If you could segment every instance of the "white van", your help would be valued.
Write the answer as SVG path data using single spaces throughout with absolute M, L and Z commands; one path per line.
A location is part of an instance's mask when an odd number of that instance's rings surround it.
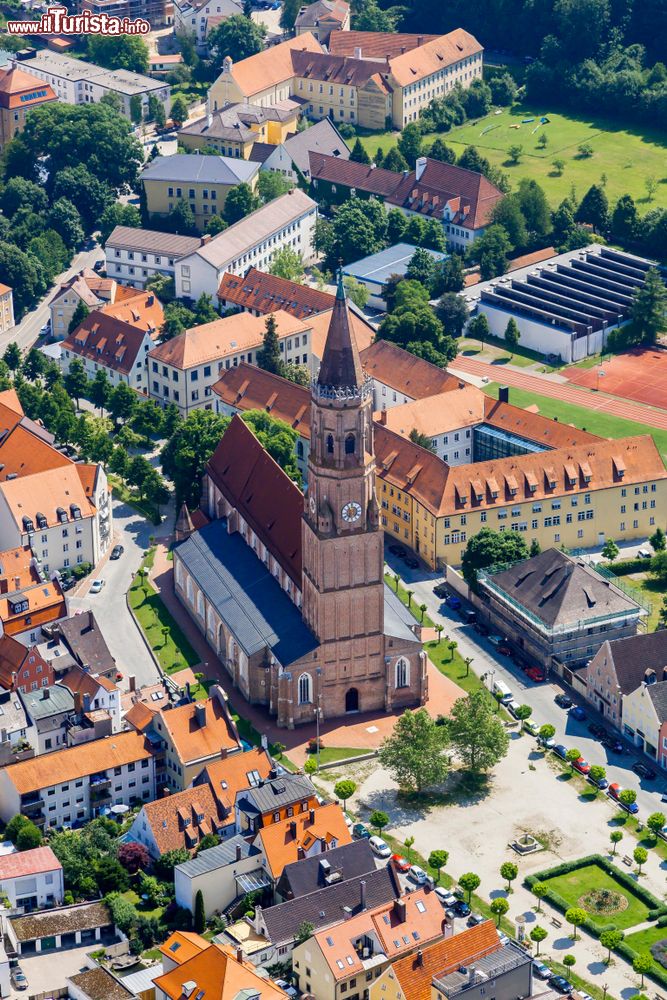
M 506 705 L 514 699 L 511 691 L 507 685 L 501 680 L 494 680 L 493 688 L 493 692 L 499 699 L 502 704 Z
M 391 848 L 378 836 L 371 836 L 369 839 L 369 845 L 376 856 L 383 858 L 387 858 L 391 856 Z

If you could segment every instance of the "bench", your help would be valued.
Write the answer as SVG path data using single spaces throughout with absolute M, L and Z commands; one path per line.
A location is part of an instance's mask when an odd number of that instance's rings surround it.
M 553 916 L 551 919 L 551 924 L 557 928 L 561 928 L 562 926 L 562 922 Z
M 623 858 L 623 863 L 631 867 L 633 863 L 632 859 L 627 855 L 626 854 Z
M 666 998 L 662 995 L 658 993 L 655 993 L 654 996 L 654 1000 L 666 1000 Z

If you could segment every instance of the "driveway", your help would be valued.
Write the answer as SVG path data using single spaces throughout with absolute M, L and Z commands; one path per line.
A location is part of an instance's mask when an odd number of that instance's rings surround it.
M 119 543 L 124 546 L 124 554 L 117 560 L 111 560 L 107 557 L 79 588 L 80 596 L 71 597 L 69 601 L 71 611 L 92 609 L 112 654 L 124 676 L 120 686 L 126 691 L 128 674 L 134 674 L 138 687 L 158 681 L 158 670 L 126 603 L 126 593 L 149 545 L 150 536 L 158 530 L 132 507 L 119 501 L 113 501 L 114 525 L 114 544 Z M 103 579 L 106 583 L 100 594 L 91 595 L 88 589 L 95 578 Z
M 28 981 L 28 991 L 21 991 L 11 990 L 9 996 L 13 1000 L 24 1000 L 28 997 L 41 994 L 50 995 L 49 991 L 65 988 L 65 980 L 69 976 L 88 969 L 90 965 L 86 960 L 86 954 L 95 948 L 90 944 L 75 948 L 58 950 L 56 959 L 54 953 L 47 953 L 19 959 L 19 964 Z

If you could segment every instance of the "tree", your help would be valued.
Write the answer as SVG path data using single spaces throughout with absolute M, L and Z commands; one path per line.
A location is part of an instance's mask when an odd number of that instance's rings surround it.
M 620 551 L 618 546 L 613 539 L 607 539 L 603 548 L 601 554 L 606 560 L 613 561 L 618 556 Z
M 438 301 L 435 307 L 436 314 L 442 323 L 445 331 L 450 337 L 460 337 L 469 315 L 468 308 L 463 297 L 453 292 L 445 292 Z
M 610 836 L 610 840 L 613 846 L 612 852 L 615 856 L 617 852 L 617 847 L 620 842 L 623 838 L 623 834 L 621 830 L 616 829 L 611 831 Z
M 631 789 L 623 789 L 620 793 L 618 797 L 621 804 L 627 807 L 633 805 L 636 801 L 637 794 L 635 790 Z
M 264 43 L 265 27 L 250 20 L 241 15 L 235 15 L 227 18 L 210 31 L 208 37 L 208 46 L 212 59 L 212 71 L 217 76 L 221 70 L 224 57 L 231 53 L 236 63 L 262 51 Z
M 347 296 L 358 308 L 363 309 L 367 304 L 369 296 L 369 292 L 367 286 L 362 282 L 358 280 L 353 276 L 349 275 L 344 278 L 344 284 Z
M 385 156 L 383 162 L 383 169 L 389 170 L 395 172 L 402 173 L 410 169 L 409 168 L 408 164 L 401 152 L 397 147 L 392 147 Z
M 661 833 L 667 821 L 665 815 L 661 812 L 655 812 L 650 814 L 646 821 L 646 825 L 653 835 L 654 839 L 657 840 L 658 835 Z
M 94 862 L 94 877 L 101 895 L 105 895 L 110 892 L 114 891 L 125 892 L 129 886 L 129 877 L 125 868 L 120 864 L 116 858 L 105 856 Z
M 311 757 L 306 760 L 304 767 L 304 771 L 308 776 L 316 772 L 318 768 L 316 758 Z
M 580 907 L 572 907 L 566 910 L 565 917 L 566 921 L 573 927 L 573 940 L 576 941 L 577 937 L 576 929 L 584 923 L 587 919 L 588 915 L 584 909 Z
M 256 362 L 258 366 L 264 370 L 277 375 L 281 375 L 283 367 L 280 351 L 280 345 L 277 333 L 277 326 L 274 313 L 270 313 L 267 317 L 265 324 L 265 332 L 263 338 L 263 344 L 256 355 Z
M 470 904 L 472 894 L 481 885 L 481 878 L 476 873 L 468 872 L 460 876 L 458 881 L 461 888 L 467 892 L 467 902 Z
M 8 345 L 3 355 L 3 360 L 6 366 L 12 371 L 16 371 L 20 368 L 22 361 L 22 356 L 21 351 L 18 345 L 15 341 L 11 341 Z
M 600 765 L 592 765 L 590 769 L 589 775 L 592 780 L 598 784 L 606 778 L 606 769 Z
M 160 458 L 164 474 L 175 483 L 177 509 L 185 501 L 192 510 L 198 506 L 201 492 L 201 483 L 206 465 L 217 445 L 228 423 L 228 419 L 211 411 L 203 410 L 196 410 L 177 426 L 162 450 Z
M 79 299 L 71 319 L 68 325 L 68 335 L 78 328 L 80 324 L 84 321 L 89 314 L 90 311 L 85 303 L 83 299 Z
M 284 246 L 278 250 L 274 256 L 269 269 L 269 273 L 282 278 L 292 281 L 299 282 L 303 279 L 304 269 L 303 258 L 299 252 L 288 246 Z
M 552 161 L 552 165 L 554 168 L 554 170 L 558 176 L 562 176 L 566 165 L 565 161 L 561 158 L 557 158 Z
M 353 197 L 347 199 L 338 209 L 328 231 L 324 246 L 325 260 L 325 267 L 333 271 L 339 267 L 340 259 L 345 264 L 378 251 L 386 245 L 387 223 L 387 216 L 382 205 L 373 199 L 362 199 Z
M 113 35 L 90 34 L 86 36 L 88 55 L 91 61 L 97 65 L 110 69 L 123 69 L 134 73 L 147 74 L 149 69 L 149 51 L 146 42 L 140 37 L 127 34 Z
M 334 787 L 334 795 L 343 801 L 343 809 L 345 812 L 347 801 L 353 796 L 357 786 L 353 780 L 349 779 L 341 779 Z
M 491 711 L 484 691 L 478 690 L 457 700 L 452 707 L 447 728 L 451 745 L 467 768 L 474 773 L 485 771 L 492 767 L 508 753 L 509 737 L 501 722 Z
M 83 164 L 64 168 L 55 179 L 53 186 L 53 200 L 63 198 L 75 205 L 80 216 L 86 232 L 94 231 L 105 210 L 113 203 L 114 194 L 107 183 L 99 179 Z
M 510 317 L 504 332 L 504 339 L 512 355 L 519 343 L 520 339 L 520 330 L 514 317 Z
M 248 183 L 242 182 L 231 188 L 226 196 L 222 213 L 224 220 L 231 225 L 252 213 L 259 205 L 259 199 Z M 234 18 L 231 18 L 221 26 Z
M 640 988 L 644 988 L 644 976 L 650 972 L 653 966 L 653 958 L 649 951 L 635 955 L 632 963 L 633 971 L 641 976 Z
M 68 370 L 64 377 L 64 383 L 67 393 L 75 400 L 77 411 L 79 408 L 79 403 L 81 396 L 86 396 L 89 384 L 82 361 L 76 358 L 71 361 Z
M 512 891 L 511 882 L 517 878 L 519 870 L 517 864 L 513 862 L 504 862 L 500 868 L 500 876 L 507 881 L 507 891 L 508 893 Z
M 42 834 L 38 827 L 31 821 L 28 818 L 18 831 L 15 842 L 18 852 L 35 849 L 42 844 Z
M 667 546 L 667 538 L 662 527 L 658 526 L 652 536 L 650 536 L 649 541 L 655 552 L 663 552 Z
M 542 742 L 546 742 L 550 739 L 552 739 L 555 734 L 555 727 L 551 724 L 545 724 L 540 727 L 539 734 L 539 738 Z
M 650 345 L 656 343 L 660 334 L 664 331 L 667 324 L 667 290 L 658 272 L 654 267 L 647 272 L 644 284 L 635 290 L 630 311 L 630 316 L 639 341 L 643 344 Z
M 130 874 L 134 874 L 141 869 L 147 868 L 150 863 L 150 857 L 146 848 L 142 845 L 136 842 L 128 842 L 120 845 L 118 849 L 118 859 L 121 864 Z
M 269 170 L 262 170 L 259 175 L 258 179 L 257 188 L 261 200 L 265 203 L 269 202 L 293 189 L 294 185 L 293 181 L 275 171 Z
M 403 129 L 399 137 L 397 145 L 400 152 L 409 165 L 413 166 L 422 153 L 422 134 L 419 124 L 415 122 L 409 122 Z
M 202 934 L 206 928 L 206 918 L 203 894 L 200 888 L 198 889 L 195 896 L 194 922 L 193 924 L 195 933 Z
M 365 148 L 358 137 L 357 138 L 350 154 L 350 160 L 363 164 L 370 165 L 371 160 Z
M 496 532 L 489 528 L 483 528 L 468 540 L 462 561 L 462 573 L 468 584 L 474 589 L 476 584 L 478 571 L 492 565 L 512 563 L 516 562 L 527 557 L 527 547 L 522 537 L 516 532 Z
M 468 253 L 471 260 L 479 265 L 482 280 L 488 280 L 506 272 L 508 265 L 508 257 L 512 248 L 511 242 L 508 234 L 504 227 L 497 224 L 493 224 L 485 230 L 482 236 L 475 240 Z
M 465 282 L 464 268 L 462 258 L 457 253 L 453 253 L 443 262 L 440 274 L 436 273 L 434 280 L 434 290 L 435 294 L 441 295 L 447 292 L 459 292 L 464 288 Z
M 563 963 L 568 970 L 574 967 L 576 963 L 576 958 L 573 954 L 568 954 L 563 957 Z
M 48 199 L 43 187 L 23 177 L 12 177 L 8 181 L 0 197 L 0 208 L 7 218 L 12 218 L 21 208 L 27 208 L 33 213 L 39 214 L 46 212 L 48 205 Z
M 525 218 L 523 213 L 520 199 L 518 194 L 509 194 L 495 205 L 492 212 L 492 218 L 493 222 L 502 226 L 505 230 L 513 247 L 517 249 L 524 248 L 528 243 L 528 232 Z
M 391 32 L 396 31 L 397 7 L 387 9 L 381 8 L 375 0 L 361 0 L 357 9 L 357 14 L 353 16 L 353 28 L 358 31 Z
M 529 556 L 532 558 L 540 554 L 542 550 L 538 539 L 532 538 L 529 550 Z
M 627 194 L 621 196 L 615 204 L 611 217 L 611 232 L 614 238 L 624 243 L 631 242 L 636 238 L 640 225 L 639 219 L 635 203 L 632 197 Z
M 522 155 L 523 151 L 523 146 L 520 144 L 513 144 L 508 148 L 508 152 L 509 162 L 514 165 L 518 164 Z
M 389 816 L 384 812 L 380 810 L 374 810 L 369 817 L 369 821 L 371 828 L 375 829 L 380 835 L 384 827 L 388 825 L 389 821 Z
M 161 228 L 165 231 L 179 235 L 194 236 L 197 232 L 197 227 L 194 213 L 189 202 L 183 198 L 179 198 L 173 209 L 161 220 L 160 224 Z
M 434 141 L 428 151 L 429 158 L 442 162 L 452 164 L 456 162 L 456 155 L 453 149 L 447 146 L 442 139 L 438 137 Z
M 136 909 L 129 899 L 117 892 L 109 894 L 105 900 L 111 911 L 114 924 L 124 933 L 127 934 L 136 925 L 138 917 Z
M 406 710 L 398 719 L 390 736 L 383 741 L 378 752 L 378 759 L 381 765 L 389 770 L 402 790 L 421 792 L 425 788 L 442 783 L 447 775 L 448 763 L 443 752 L 447 745 L 447 733 L 445 727 L 437 726 L 425 709 L 414 711 Z
M 532 891 L 538 900 L 537 912 L 541 912 L 541 900 L 547 895 L 549 888 L 547 884 L 542 882 L 533 883 Z
M 575 214 L 575 220 L 579 222 L 588 223 L 593 226 L 594 231 L 604 235 L 609 229 L 609 207 L 607 197 L 602 186 L 594 184 L 589 189 L 584 196 Z
M 184 848 L 176 848 L 166 852 L 153 862 L 153 871 L 157 878 L 166 882 L 174 880 L 174 869 L 176 865 L 184 863 L 190 859 L 190 852 Z
M 581 756 L 581 752 L 579 748 L 573 747 L 568 750 L 566 756 L 566 760 L 570 763 L 572 772 L 574 769 L 573 765 Z
M 180 126 L 187 120 L 189 112 L 188 106 L 182 94 L 177 94 L 175 98 L 173 99 L 170 110 L 170 117 L 176 125 Z
M 441 871 L 446 865 L 450 854 L 445 849 L 436 849 L 430 853 L 428 860 L 428 866 L 433 871 L 436 883 L 439 883 L 440 879 Z
M 8 285 L 13 288 L 13 295 L 15 315 L 17 322 L 26 311 L 46 289 L 47 281 L 43 266 L 32 254 L 26 253 L 11 243 L 0 241 L 0 282 Z
M 645 864 L 648 858 L 648 851 L 644 848 L 639 846 L 634 849 L 633 856 L 635 862 L 638 866 L 638 874 L 641 875 L 642 873 L 642 865 Z
M 652 202 L 655 196 L 658 187 L 658 183 L 655 176 L 650 175 L 646 177 L 644 182 L 647 194 L 648 201 Z
M 72 251 L 84 241 L 84 231 L 80 214 L 73 203 L 67 199 L 61 198 L 54 202 L 47 216 L 47 223 L 50 228 L 59 234 L 68 249 Z
M 532 714 L 532 707 L 525 704 L 520 704 L 516 710 L 516 718 L 520 721 L 521 725 L 521 732 L 523 732 L 524 726 L 524 722 L 528 720 Z
M 313 924 L 304 920 L 298 928 L 295 937 L 295 941 L 298 945 L 308 940 L 313 934 L 315 929 Z
M 537 925 L 531 929 L 530 934 L 531 940 L 537 945 L 536 956 L 539 956 L 541 943 L 547 938 L 548 934 L 547 930 L 539 925 Z
M 490 904 L 490 910 L 497 919 L 496 920 L 497 927 L 499 927 L 501 919 L 509 910 L 509 903 L 507 899 L 503 897 L 495 897 Z
M 420 282 L 429 290 L 435 277 L 436 263 L 435 258 L 425 249 L 418 247 L 410 259 L 406 270 L 405 277 L 408 280 L 415 280 Z
M 125 383 L 120 383 L 114 387 L 109 397 L 108 404 L 108 409 L 117 427 L 121 420 L 126 421 L 130 419 L 138 402 L 137 394 Z
M 602 946 L 607 949 L 608 953 L 606 961 L 607 965 L 611 960 L 611 950 L 616 949 L 623 939 L 623 933 L 618 930 L 608 930 L 601 933 L 599 939 Z
M 197 856 L 203 852 L 219 845 L 220 841 L 220 837 L 216 834 L 210 833 L 204 835 L 197 846 L 195 854 Z

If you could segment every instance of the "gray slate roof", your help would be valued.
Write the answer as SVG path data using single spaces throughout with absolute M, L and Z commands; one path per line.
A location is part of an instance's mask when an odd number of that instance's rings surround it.
M 667 681 L 661 681 L 647 686 L 647 691 L 653 703 L 658 718 L 661 723 L 667 720 Z
M 189 878 L 211 872 L 237 862 L 237 847 L 241 847 L 241 860 L 261 854 L 261 850 L 251 844 L 241 836 L 235 836 L 212 848 L 203 851 L 194 858 L 175 867 Z
M 66 645 L 79 664 L 93 674 L 107 674 L 115 670 L 115 661 L 110 652 L 92 611 L 84 612 L 57 622 L 57 631 L 61 634 Z
M 360 839 L 321 854 L 302 859 L 285 866 L 278 882 L 277 891 L 284 899 L 294 898 L 312 893 L 328 885 L 358 877 L 375 870 L 375 859 L 367 839 Z M 327 877 L 333 881 L 327 883 Z
M 232 185 L 251 181 L 260 168 L 258 164 L 244 159 L 220 156 L 191 154 L 173 154 L 175 155 L 157 157 L 142 170 L 141 180 L 201 183 Z
M 61 685 L 57 684 L 21 695 L 26 711 L 35 723 L 60 713 L 69 713 L 74 711 L 74 697 L 68 689 Z
M 415 623 L 415 619 L 411 613 L 402 603 L 394 591 L 385 583 L 384 590 L 384 635 L 396 638 L 418 642 L 412 627 Z
M 384 286 L 391 274 L 404 275 L 417 247 L 409 243 L 401 242 L 355 262 L 349 264 L 343 268 L 344 274 L 378 286 Z M 427 253 L 437 262 L 441 262 L 448 258 L 448 253 L 432 250 L 427 248 Z
M 282 665 L 286 666 L 317 648 L 317 639 L 304 623 L 300 613 L 272 575 L 238 534 L 228 534 L 221 522 L 215 521 L 191 535 L 177 547 L 178 555 L 187 570 L 196 580 L 208 599 L 246 654 L 250 656 L 268 647 Z
M 127 249 L 135 251 L 162 254 L 176 258 L 187 255 L 197 249 L 202 243 L 201 238 L 176 235 L 147 229 L 122 226 L 116 226 L 105 244 L 105 248 L 120 249 Z
M 286 774 L 277 778 L 265 781 L 258 786 L 243 790 L 238 794 L 237 801 L 238 807 L 244 811 L 255 811 L 262 814 L 282 807 L 301 800 L 306 800 L 316 795 L 316 790 L 310 779 L 306 775 Z
M 326 118 L 301 131 L 296 133 L 284 142 L 284 146 L 301 174 L 306 177 L 310 177 L 309 158 L 310 152 L 317 152 L 347 160 L 350 155 L 350 151 L 344 140 L 330 119 Z
M 262 916 L 268 937 L 274 944 L 293 941 L 300 926 L 305 922 L 313 924 L 315 931 L 343 920 L 346 916 L 344 908 L 349 907 L 354 915 L 362 911 L 361 900 L 361 883 L 365 882 L 365 909 L 369 910 L 398 898 L 402 892 L 391 866 L 385 866 L 362 876 L 329 886 L 312 893 L 292 899 L 262 911 Z
M 508 597 L 517 602 L 549 628 L 575 625 L 579 622 L 610 615 L 637 614 L 638 605 L 582 561 L 566 554 L 555 548 L 551 548 L 530 559 L 521 561 L 509 569 L 488 576 L 488 583 Z
M 667 630 L 660 630 L 655 632 L 639 634 L 625 638 L 605 642 L 597 653 L 593 663 L 604 657 L 610 658 L 623 694 L 630 694 L 645 680 L 646 670 L 654 670 L 658 684 L 650 688 L 651 692 L 660 687 L 663 680 L 667 680 L 667 676 L 663 676 L 663 671 L 667 666 Z

